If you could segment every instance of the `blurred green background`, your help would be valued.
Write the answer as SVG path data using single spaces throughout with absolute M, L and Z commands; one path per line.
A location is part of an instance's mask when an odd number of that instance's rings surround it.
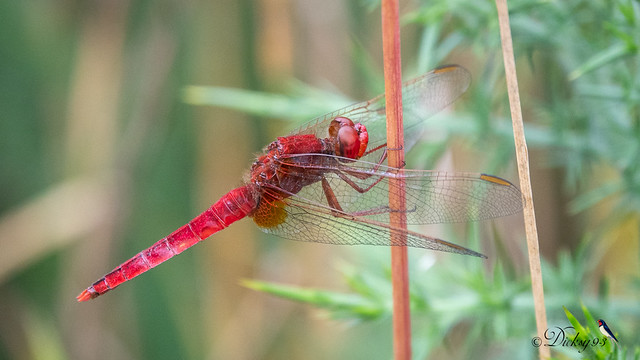
M 192 249 L 110 293 L 88 303 L 77 303 L 74 296 L 114 267 L 190 220 L 229 190 L 241 184 L 244 172 L 262 147 L 305 120 L 382 92 L 379 4 L 371 0 L 326 1 L 292 0 L 232 1 L 0 1 L 0 359 L 386 359 L 392 357 L 388 248 L 330 246 L 288 241 L 261 234 L 250 220 L 241 221 Z M 569 326 L 562 305 L 580 318 L 582 301 L 596 318 L 604 318 L 629 350 L 638 344 L 640 169 L 640 5 L 634 0 L 583 0 L 549 1 L 517 0 L 509 4 L 530 153 L 550 326 Z M 535 358 L 537 349 L 530 345 L 535 329 L 521 214 L 482 224 L 428 227 L 420 230 L 486 253 L 489 261 L 411 249 L 411 277 L 415 358 Z M 401 2 L 404 75 L 406 79 L 448 62 L 464 65 L 474 76 L 472 87 L 450 110 L 426 122 L 427 139 L 410 153 L 409 167 L 490 173 L 517 180 L 495 6 L 490 0 Z M 241 286 L 243 279 L 266 281 L 251 285 L 301 302 L 294 302 Z M 553 347 L 555 357 L 582 358 L 575 348 Z

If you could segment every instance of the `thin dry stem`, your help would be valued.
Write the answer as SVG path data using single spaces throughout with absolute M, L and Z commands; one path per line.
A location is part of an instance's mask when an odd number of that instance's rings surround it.
M 515 64 L 506 0 L 496 0 L 498 13 L 506 76 L 516 149 L 519 178 L 524 204 L 523 208 L 530 269 L 537 327 L 537 335 L 542 339 L 547 326 L 546 311 L 544 301 L 543 281 L 541 271 L 538 237 L 535 216 L 530 177 L 528 154 L 524 132 Z M 540 359 L 550 359 L 550 349 L 542 345 L 539 349 Z

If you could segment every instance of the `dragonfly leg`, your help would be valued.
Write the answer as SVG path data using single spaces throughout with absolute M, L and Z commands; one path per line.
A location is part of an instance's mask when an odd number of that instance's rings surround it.
M 402 146 L 400 146 L 396 148 L 388 148 L 387 146 L 387 150 L 395 151 L 399 151 L 404 150 L 404 147 Z
M 387 148 L 386 143 L 379 146 L 369 151 L 364 155 L 366 155 L 378 150 L 383 149 L 383 152 L 379 160 L 375 166 L 372 170 L 376 172 L 387 158 L 389 150 L 402 150 L 402 148 L 393 149 Z M 342 170 L 343 171 L 359 179 L 366 179 L 372 176 L 372 174 L 357 172 L 352 171 L 347 168 Z M 402 169 L 406 164 L 406 162 L 403 162 Z
M 369 150 L 362 155 L 365 156 L 380 150 L 383 149 L 383 152 L 376 168 L 376 169 L 386 160 L 388 155 L 388 151 L 399 151 L 404 150 L 404 147 L 392 148 L 388 148 L 386 143 L 383 144 L 378 146 L 374 148 Z M 403 164 L 403 168 L 404 166 L 406 164 Z
M 336 172 L 341 178 L 356 190 L 362 193 L 369 190 L 378 183 L 382 180 L 382 177 L 373 184 L 365 189 L 361 188 L 352 181 L 346 177 L 345 173 L 355 177 L 362 180 L 366 179 L 372 176 L 372 174 L 352 171 L 347 168 Z M 379 150 L 383 148 L 383 152 L 380 159 L 373 169 L 374 172 L 377 171 L 387 157 L 387 152 L 386 143 L 373 149 L 366 154 Z
M 343 214 L 344 212 L 337 199 L 334 192 L 326 178 L 323 176 L 321 181 L 322 185 L 322 188 L 330 208 L 331 208 L 334 215 L 339 216 Z
M 347 170 L 337 170 L 333 172 L 339 176 L 342 180 L 354 189 L 360 193 L 364 193 L 370 190 L 385 178 L 381 175 L 377 180 L 367 187 L 365 188 L 361 187 L 352 180 L 345 174 L 351 175 L 360 179 L 365 179 L 374 175 L 372 174 L 354 173 Z
M 334 215 L 343 217 L 345 213 L 340 204 L 328 181 L 323 177 L 321 181 L 322 183 L 322 188 L 330 208 L 331 208 Z M 386 214 L 397 211 L 399 210 L 393 210 L 386 206 L 380 206 L 375 208 L 370 209 L 356 212 L 348 213 L 348 215 L 353 216 L 362 216 L 373 215 Z M 372 187 L 372 186 L 365 190 L 366 191 Z
M 387 153 L 386 155 L 387 149 L 387 144 L 385 143 L 381 145 L 380 145 L 365 152 L 362 156 L 365 156 L 377 151 L 381 149 L 384 149 L 384 152 L 382 158 L 380 162 L 384 161 L 385 158 L 386 160 Z

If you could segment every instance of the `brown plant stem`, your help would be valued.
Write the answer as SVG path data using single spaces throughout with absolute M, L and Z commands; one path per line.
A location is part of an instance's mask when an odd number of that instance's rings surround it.
M 523 208 L 528 254 L 537 327 L 537 336 L 543 339 L 547 326 L 546 311 L 544 303 L 544 293 L 540 259 L 538 238 L 531 185 L 528 154 L 524 132 L 515 64 L 508 12 L 506 0 L 496 0 L 499 22 L 503 55 L 513 127 L 520 185 L 523 196 Z M 542 345 L 539 349 L 540 359 L 550 359 L 550 351 L 548 347 Z
M 388 159 L 389 166 L 402 169 L 404 163 L 404 146 L 402 112 L 402 88 L 400 42 L 399 13 L 397 0 L 382 0 L 382 33 L 387 125 L 387 137 Z M 393 309 L 394 359 L 399 360 L 407 360 L 411 358 L 411 330 L 408 277 L 408 263 L 407 248 L 403 246 L 391 246 L 391 261 L 393 292 Z M 406 228 L 406 200 L 404 190 L 405 186 L 403 178 L 391 179 L 389 195 L 390 208 L 398 210 L 390 213 L 390 224 L 395 227 Z M 392 232 L 390 241 L 394 244 L 406 244 L 406 234 Z

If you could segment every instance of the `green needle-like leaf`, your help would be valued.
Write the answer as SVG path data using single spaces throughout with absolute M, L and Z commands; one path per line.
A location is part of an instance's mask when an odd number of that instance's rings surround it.
M 249 288 L 283 298 L 313 305 L 319 308 L 329 310 L 332 318 L 373 319 L 378 317 L 389 310 L 381 304 L 373 302 L 358 295 L 333 292 L 325 290 L 321 290 L 305 288 L 252 280 L 243 280 L 242 285 Z

